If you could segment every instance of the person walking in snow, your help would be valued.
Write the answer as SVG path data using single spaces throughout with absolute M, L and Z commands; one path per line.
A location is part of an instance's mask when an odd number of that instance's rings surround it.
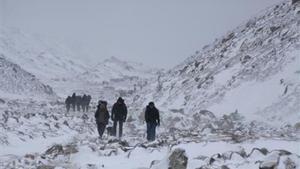
M 82 97 L 80 96 L 76 96 L 75 102 L 77 107 L 77 111 L 80 111 L 80 109 L 82 102 Z
M 160 125 L 160 118 L 159 111 L 155 106 L 153 102 L 150 102 L 146 108 L 145 115 L 145 119 L 147 126 L 147 140 L 150 141 L 154 141 L 156 136 L 156 127 Z
M 68 113 L 71 107 L 72 102 L 72 98 L 69 96 L 68 96 L 65 101 L 65 104 L 66 106 L 67 111 Z
M 98 104 L 97 109 L 95 113 L 95 117 L 98 131 L 100 139 L 101 138 L 102 138 L 104 132 L 109 121 L 109 113 L 107 109 L 107 102 L 105 101 L 99 101 Z
M 73 93 L 71 99 L 71 103 L 73 111 L 76 111 L 76 93 Z
M 123 137 L 122 136 L 123 128 L 123 124 L 126 120 L 127 116 L 127 107 L 124 101 L 120 96 L 117 101 L 113 106 L 112 111 L 111 118 L 113 122 L 113 136 L 116 136 L 117 134 L 117 123 L 119 126 L 119 138 Z
M 83 112 L 86 112 L 87 110 L 88 98 L 86 94 L 84 94 L 82 98 L 81 105 Z
M 87 101 L 86 110 L 88 113 L 90 104 L 92 98 L 91 95 L 88 95 L 87 97 Z

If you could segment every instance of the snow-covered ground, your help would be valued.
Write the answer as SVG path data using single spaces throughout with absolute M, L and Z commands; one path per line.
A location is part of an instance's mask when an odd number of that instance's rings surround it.
M 187 169 L 237 169 L 272 168 L 285 169 L 300 168 L 300 38 L 299 5 L 285 2 L 269 8 L 264 13 L 252 19 L 213 43 L 171 70 L 165 71 L 146 67 L 141 64 L 123 61 L 114 56 L 91 67 L 84 64 L 70 56 L 75 54 L 60 45 L 26 34 L 18 30 L 2 29 L 0 35 L 0 168 L 8 169 L 20 168 L 59 169 L 98 169 L 102 168 L 111 169 L 127 168 L 132 169 L 167 169 L 171 163 L 181 163 L 181 157 L 187 156 Z M 129 110 L 128 119 L 124 127 L 124 136 L 121 140 L 105 135 L 103 140 L 98 139 L 94 117 L 95 103 L 100 99 L 107 99 L 109 109 L 119 96 L 124 97 Z M 147 142 L 145 138 L 145 128 L 143 109 L 149 101 L 154 101 L 160 110 L 161 122 L 155 142 Z M 91 109 L 88 113 L 76 112 L 65 113 L 64 97 L 73 93 L 91 94 L 93 98 Z M 179 152 L 178 158 L 171 158 L 173 154 Z

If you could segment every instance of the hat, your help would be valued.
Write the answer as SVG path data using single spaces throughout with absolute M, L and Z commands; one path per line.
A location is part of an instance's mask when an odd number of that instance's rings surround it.
M 150 105 L 154 106 L 154 102 L 149 102 L 149 107 Z
M 100 106 L 102 104 L 107 105 L 107 102 L 102 100 L 99 100 L 98 103 Z
M 119 97 L 117 101 L 118 102 L 124 103 L 123 102 L 125 101 L 121 98 L 123 97 Z

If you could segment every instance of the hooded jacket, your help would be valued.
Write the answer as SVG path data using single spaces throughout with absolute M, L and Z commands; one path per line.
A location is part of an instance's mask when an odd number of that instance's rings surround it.
M 154 123 L 158 124 L 160 123 L 159 110 L 155 107 L 152 108 L 148 105 L 146 108 L 145 115 L 145 119 L 146 123 Z
M 119 98 L 117 102 L 117 103 L 114 104 L 112 110 L 112 120 L 115 121 L 121 121 L 125 122 L 127 117 L 127 108 L 126 104 L 125 104 L 123 99 Z
M 108 110 L 105 108 L 100 108 L 100 105 L 98 105 L 95 115 L 96 123 L 101 123 L 108 124 L 109 120 L 109 116 L 110 118 Z

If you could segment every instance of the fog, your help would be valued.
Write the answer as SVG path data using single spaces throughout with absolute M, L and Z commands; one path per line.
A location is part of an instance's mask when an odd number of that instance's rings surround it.
M 203 46 L 210 43 L 230 30 L 243 23 L 264 9 L 282 0 L 191 0 L 187 1 L 179 0 L 153 0 L 149 1 L 141 0 L 130 0 L 122 1 L 113 0 L 109 1 L 97 0 L 0 0 L 1 9 L 1 25 L 8 27 L 15 27 L 29 33 L 41 35 L 64 44 L 80 54 L 79 57 L 84 61 L 91 63 L 102 60 L 111 56 L 115 56 L 125 60 L 141 62 L 147 65 L 157 67 L 169 68 L 178 64 Z

